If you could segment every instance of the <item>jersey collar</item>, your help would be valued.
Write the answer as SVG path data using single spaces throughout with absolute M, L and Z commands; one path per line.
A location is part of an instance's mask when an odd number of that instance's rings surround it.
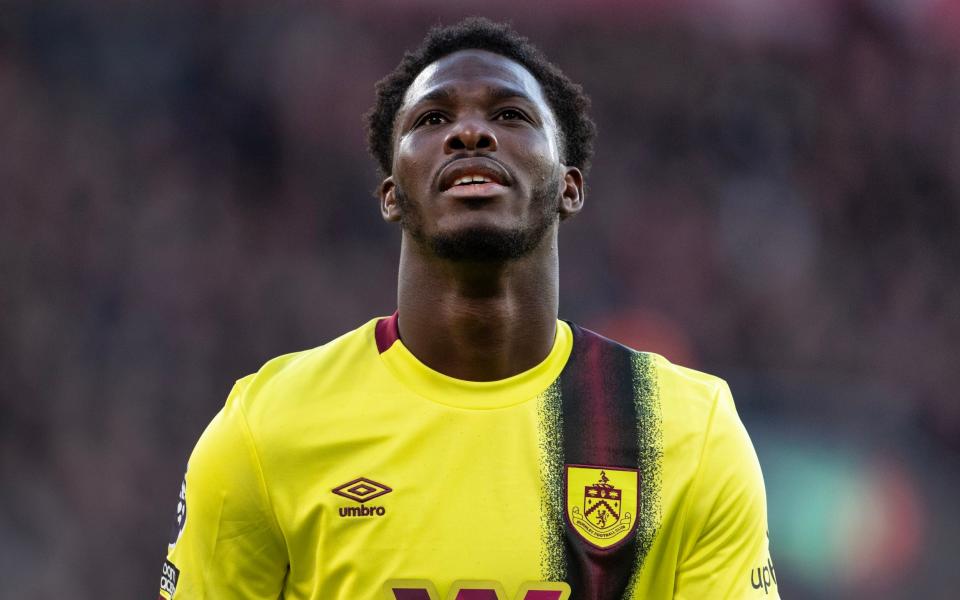
M 572 335 L 569 325 L 558 319 L 553 347 L 547 357 L 537 365 L 526 371 L 502 380 L 477 382 L 453 378 L 434 370 L 420 362 L 405 346 L 399 336 L 398 312 L 389 317 L 380 319 L 375 326 L 375 342 L 383 363 L 393 376 L 414 393 L 436 403 L 463 409 L 491 409 L 504 408 L 533 399 L 545 391 L 560 374 L 572 350 Z

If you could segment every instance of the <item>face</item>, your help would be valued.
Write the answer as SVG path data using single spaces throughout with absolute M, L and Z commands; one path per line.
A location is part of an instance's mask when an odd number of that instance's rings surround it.
M 454 260 L 507 260 L 519 258 L 538 248 L 548 233 L 555 233 L 557 220 L 578 212 L 582 204 L 582 176 L 577 169 L 561 163 L 557 122 L 536 79 L 522 65 L 497 54 L 479 50 L 466 50 L 451 54 L 426 67 L 409 86 L 395 124 L 393 173 L 381 185 L 381 207 L 385 220 L 400 221 L 406 238 L 441 257 Z

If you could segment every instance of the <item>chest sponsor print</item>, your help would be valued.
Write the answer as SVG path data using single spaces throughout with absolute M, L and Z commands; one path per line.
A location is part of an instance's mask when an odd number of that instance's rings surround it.
M 452 584 L 443 600 L 512 600 L 569 600 L 571 593 L 569 585 L 563 582 L 528 582 L 523 584 L 513 596 L 508 596 L 501 583 L 490 580 L 458 580 Z M 383 588 L 384 596 L 387 600 L 440 600 L 440 596 L 435 585 L 430 580 L 404 579 L 386 581 Z

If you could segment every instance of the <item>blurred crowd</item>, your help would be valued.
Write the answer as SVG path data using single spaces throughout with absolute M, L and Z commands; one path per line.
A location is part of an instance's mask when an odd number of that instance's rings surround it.
M 436 21 L 451 22 L 470 10 L 437 2 L 406 6 L 385 1 L 316 5 L 239 2 L 76 2 L 0 2 L 0 476 L 0 580 L 14 598 L 123 598 L 154 594 L 180 479 L 190 449 L 233 383 L 274 355 L 317 345 L 375 316 L 393 312 L 399 232 L 380 221 L 373 191 L 380 178 L 366 152 L 362 115 L 373 102 L 373 86 Z M 921 440 L 940 464 L 917 471 L 919 480 L 956 472 L 960 461 L 960 59 L 960 13 L 951 2 L 782 2 L 700 2 L 580 3 L 570 0 L 550 5 L 551 18 L 494 1 L 487 15 L 510 18 L 591 95 L 599 134 L 584 214 L 561 226 L 562 316 L 673 360 L 730 377 L 747 424 L 814 431 L 823 428 L 898 451 Z M 816 598 L 840 597 L 804 581 L 797 567 L 792 587 Z

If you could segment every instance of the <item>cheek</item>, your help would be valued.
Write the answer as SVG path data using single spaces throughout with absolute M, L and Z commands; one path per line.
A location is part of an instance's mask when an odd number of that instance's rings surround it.
M 398 183 L 407 189 L 429 185 L 430 165 L 425 156 L 424 150 L 425 142 L 418 137 L 407 136 L 401 139 L 398 144 L 394 162 L 393 174 Z
M 519 147 L 524 149 L 519 158 L 524 169 L 538 180 L 544 180 L 554 174 L 559 163 L 559 156 L 556 143 L 546 135 L 540 134 L 519 141 Z
M 396 163 L 404 162 L 414 153 L 414 149 L 416 145 L 416 140 L 411 136 L 407 135 L 401 137 L 396 146 L 394 155 Z
M 535 187 L 540 187 L 550 182 L 557 176 L 559 163 L 556 157 L 551 158 L 550 154 L 546 152 L 542 153 L 532 152 L 524 156 L 521 165 L 521 169 L 525 172 L 529 174 L 531 185 Z M 546 150 L 542 148 L 539 150 Z

